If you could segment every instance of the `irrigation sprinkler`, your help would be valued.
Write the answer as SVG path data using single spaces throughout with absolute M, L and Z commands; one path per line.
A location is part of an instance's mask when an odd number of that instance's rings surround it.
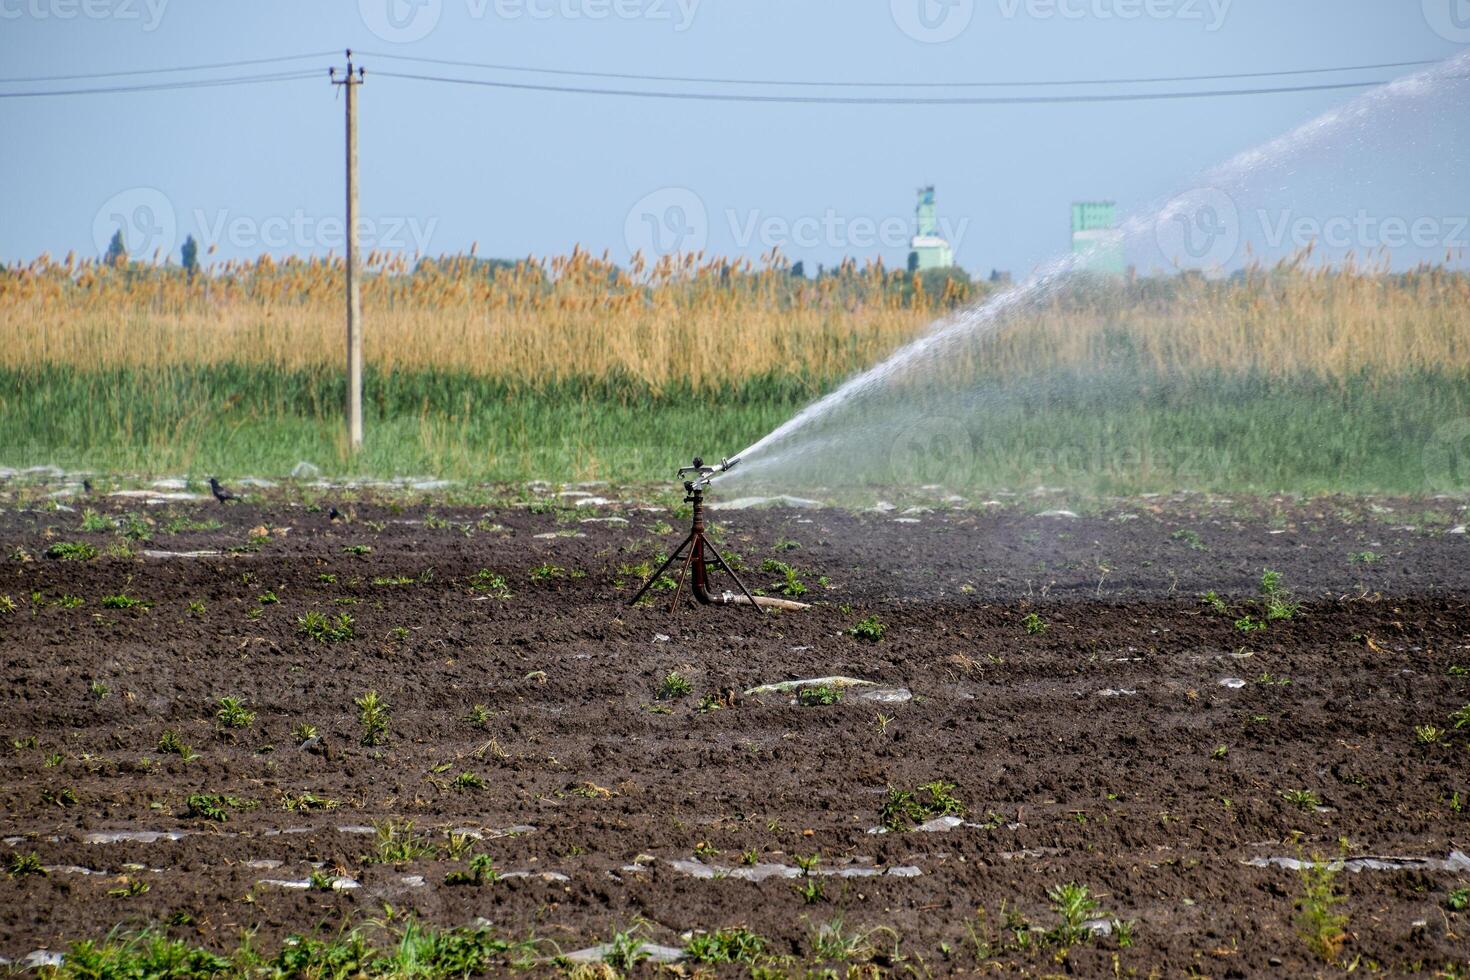
M 705 465 L 701 457 L 695 457 L 691 466 L 679 468 L 677 472 L 686 492 L 685 502 L 692 505 L 692 528 L 681 544 L 644 584 L 629 603 L 634 606 L 680 557 L 684 559 L 669 608 L 670 613 L 675 609 L 686 578 L 690 580 L 690 592 L 701 605 L 720 604 L 748 604 L 762 615 L 767 605 L 789 608 L 806 608 L 803 604 L 753 595 L 707 537 L 703 511 L 703 495 L 715 476 L 728 471 L 739 462 L 739 458 L 724 459 L 716 466 Z M 709 590 L 709 572 L 713 569 L 723 569 L 740 589 L 740 595 L 727 591 L 713 596 Z

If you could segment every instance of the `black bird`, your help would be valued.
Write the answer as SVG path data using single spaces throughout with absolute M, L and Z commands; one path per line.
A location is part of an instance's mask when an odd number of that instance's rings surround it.
M 330 521 L 335 522 L 339 521 L 342 517 L 342 515 L 334 505 L 330 507 L 328 516 Z
M 93 485 L 90 479 L 84 479 L 83 484 L 84 493 L 89 494 L 93 493 Z
M 211 477 L 209 481 L 212 493 L 216 500 L 222 504 L 231 501 L 239 501 L 243 498 L 223 487 L 215 477 Z

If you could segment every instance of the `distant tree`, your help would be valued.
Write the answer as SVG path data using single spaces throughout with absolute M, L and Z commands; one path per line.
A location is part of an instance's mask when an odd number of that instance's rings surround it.
M 127 260 L 127 251 L 123 235 L 122 229 L 118 228 L 115 232 L 108 247 L 104 260 L 109 266 L 120 266 L 125 264 Z
M 181 265 L 191 279 L 197 273 L 198 265 L 197 255 L 198 251 L 198 245 L 191 233 L 182 245 L 181 250 Z

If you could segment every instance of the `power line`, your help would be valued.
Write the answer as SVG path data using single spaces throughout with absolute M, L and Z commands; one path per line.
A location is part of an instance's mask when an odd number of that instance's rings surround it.
M 21 92 L 0 92 L 0 99 L 127 93 L 209 88 L 297 80 L 321 77 L 320 71 L 298 71 L 286 73 L 268 74 L 220 79 L 204 79 L 119 86 Z
M 1074 94 L 1047 96 L 982 96 L 918 97 L 767 95 L 728 93 L 656 91 L 566 86 L 449 77 L 378 71 L 375 76 L 421 81 L 517 90 L 675 100 L 764 103 L 875 105 L 984 105 L 1124 102 L 1261 95 L 1366 88 L 1386 84 L 1381 81 L 1365 81 L 1244 89 L 1092 94 Z
M 1434 59 L 1336 67 L 1216 74 L 1058 80 L 919 82 L 906 81 L 892 82 L 753 79 L 604 72 L 546 68 L 419 57 L 382 52 L 358 52 L 364 56 L 445 66 L 525 73 L 632 81 L 796 87 L 925 88 L 1055 87 L 1060 86 L 1167 83 L 1232 80 L 1420 67 L 1436 64 Z
M 186 66 L 126 70 L 81 74 L 0 78 L 0 84 L 83 80 L 138 75 L 144 75 L 225 69 L 327 57 L 337 54 L 334 50 L 276 57 Z

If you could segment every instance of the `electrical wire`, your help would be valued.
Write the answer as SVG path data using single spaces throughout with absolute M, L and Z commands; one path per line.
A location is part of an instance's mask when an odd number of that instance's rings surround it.
M 317 58 L 332 57 L 340 52 L 333 50 L 275 57 L 195 65 L 62 75 L 0 78 L 0 84 L 31 83 L 82 80 L 129 76 L 212 70 L 243 67 Z
M 1040 87 L 1216 81 L 1420 67 L 1436 64 L 1436 60 L 1420 60 L 1337 67 L 1215 74 L 1059 80 L 920 82 L 817 81 L 809 80 L 746 79 L 713 77 L 660 75 L 545 68 L 418 57 L 382 52 L 354 52 L 360 56 L 447 66 L 523 73 L 667 83 L 723 84 L 753 86 L 895 88 L 953 88 Z
M 1028 96 L 981 96 L 919 97 L 767 95 L 728 93 L 655 91 L 566 86 L 400 73 L 380 70 L 370 73 L 375 76 L 429 82 L 529 91 L 677 100 L 759 103 L 870 105 L 990 105 L 1124 102 L 1245 96 L 1367 88 L 1385 84 L 1381 81 L 1360 81 L 1324 84 L 1243 89 Z
M 321 71 L 298 71 L 286 73 L 268 74 L 220 79 L 201 79 L 120 86 L 17 92 L 0 92 L 0 99 L 129 93 L 224 87 L 239 85 L 298 80 L 324 77 Z

